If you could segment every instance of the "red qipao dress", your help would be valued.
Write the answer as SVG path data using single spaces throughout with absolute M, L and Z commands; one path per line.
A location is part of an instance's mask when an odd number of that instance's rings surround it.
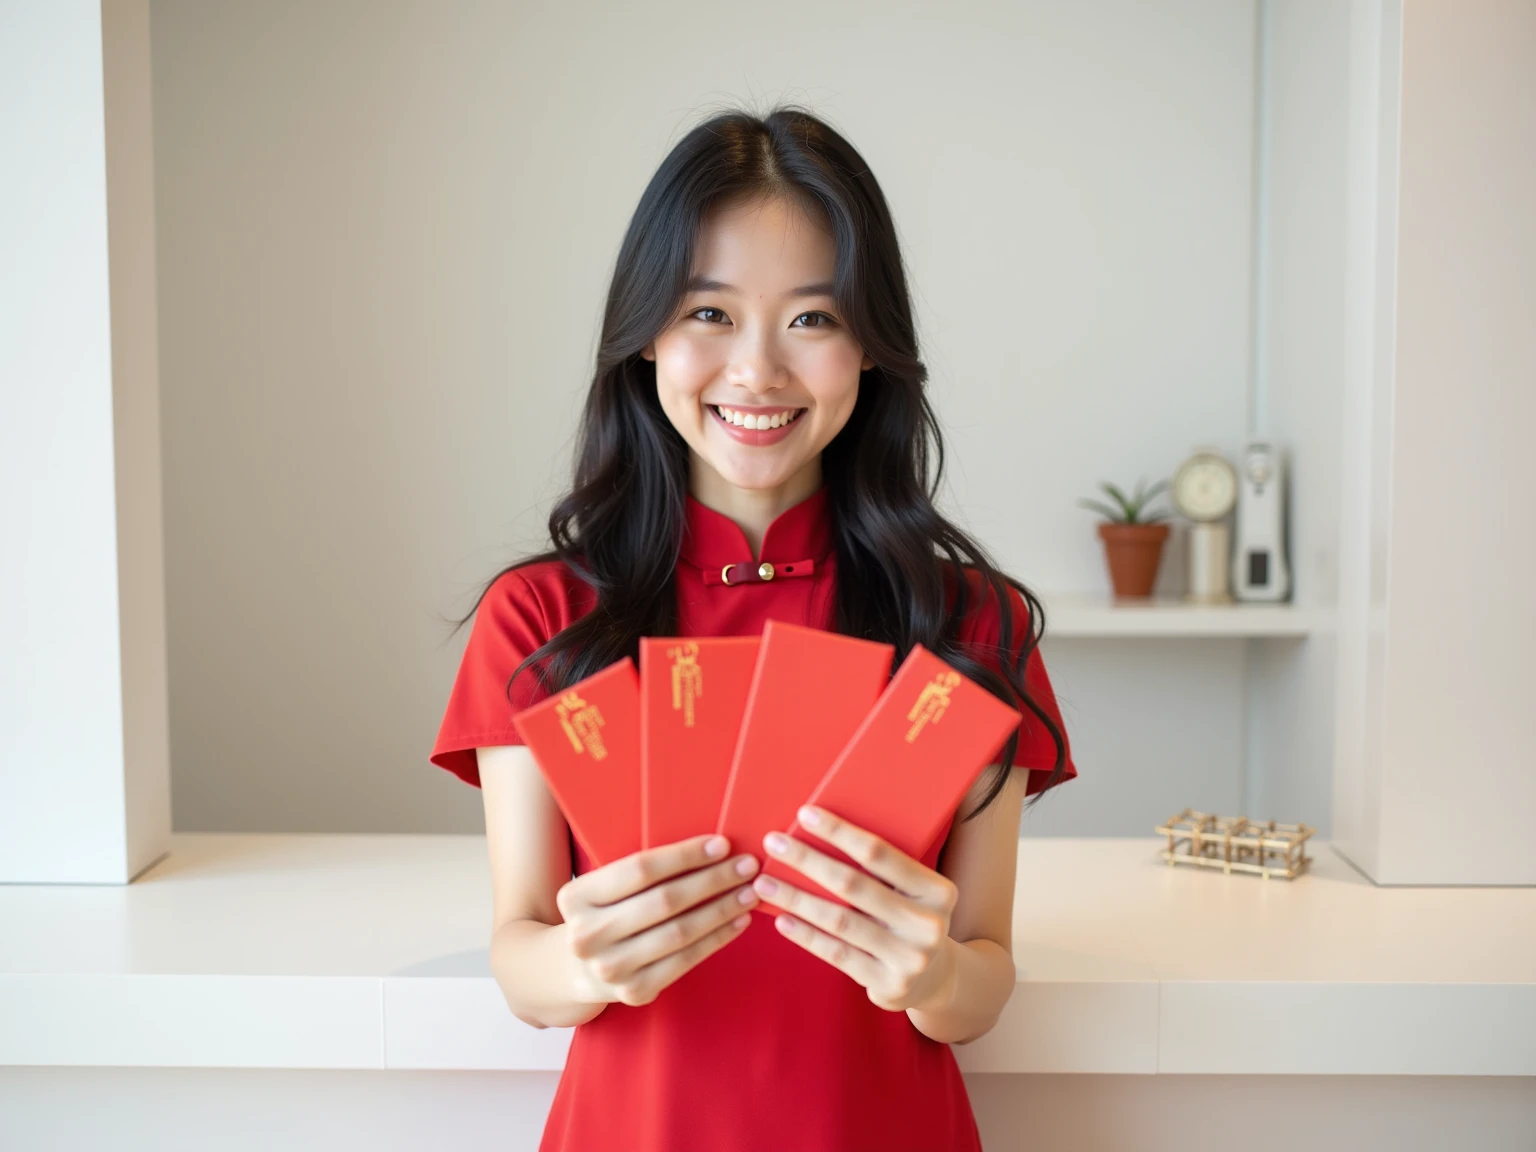
M 544 1131 L 540 1152 L 956 1152 L 981 1148 L 966 1088 L 950 1046 L 922 1035 L 904 1012 L 879 1009 L 853 979 L 781 935 L 768 916 L 755 913 L 743 933 L 642 1006 L 610 1004 L 597 1017 L 576 1027 Z M 742 529 L 727 517 L 688 497 L 687 530 L 676 574 L 679 635 L 756 635 L 769 618 L 831 630 L 836 570 L 825 487 L 777 516 L 766 532 L 760 558 L 780 569 L 810 560 L 810 574 L 742 584 L 720 582 L 722 566 L 754 559 Z M 507 698 L 506 680 L 523 657 L 592 608 L 595 596 L 562 563 L 546 562 L 506 572 L 490 589 L 479 607 L 430 761 L 478 787 L 475 747 L 521 743 L 510 716 L 544 696 L 526 671 Z M 1044 727 L 1026 709 L 1015 764 L 1028 770 L 1028 793 L 1042 789 L 1056 749 Z M 963 623 L 961 636 L 980 658 L 998 664 L 999 610 L 994 597 Z M 1031 694 L 1065 732 L 1038 649 L 1025 668 Z M 1016 653 L 1026 633 L 1027 607 L 1012 591 Z M 954 812 L 921 863 L 935 870 Z M 572 837 L 573 875 L 592 866 Z M 732 845 L 732 851 L 763 855 L 761 845 Z M 969 573 L 977 604 L 982 586 L 976 572 Z M 1065 778 L 1076 777 L 1069 752 Z

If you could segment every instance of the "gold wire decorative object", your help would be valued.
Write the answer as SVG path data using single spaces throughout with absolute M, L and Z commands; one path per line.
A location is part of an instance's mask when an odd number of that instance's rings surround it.
M 1244 817 L 1224 817 L 1187 808 L 1155 830 L 1168 837 L 1168 845 L 1160 855 L 1170 866 L 1181 863 L 1221 869 L 1226 873 L 1238 871 L 1290 879 L 1307 869 L 1312 859 L 1305 854 L 1305 842 L 1316 830 L 1306 825 L 1251 821 Z

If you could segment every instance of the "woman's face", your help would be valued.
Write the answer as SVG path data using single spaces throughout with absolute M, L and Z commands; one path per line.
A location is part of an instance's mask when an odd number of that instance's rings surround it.
M 819 454 L 847 422 L 856 402 L 860 372 L 875 366 L 843 323 L 832 292 L 836 245 L 824 225 L 787 200 L 777 199 L 720 205 L 705 219 L 690 282 L 677 317 L 641 354 L 654 361 L 660 406 L 690 448 L 695 472 L 702 463 L 728 484 L 744 489 L 811 488 L 820 481 Z

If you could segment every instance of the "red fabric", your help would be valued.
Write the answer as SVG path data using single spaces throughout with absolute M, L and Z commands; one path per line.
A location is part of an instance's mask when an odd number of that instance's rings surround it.
M 539 1152 L 717 1152 L 859 1152 L 963 1152 L 981 1149 L 968 1095 L 950 1046 L 920 1034 L 904 1013 L 879 1009 L 850 977 L 780 935 L 771 918 L 755 915 L 743 933 L 641 1007 L 613 1003 L 574 1032 Z M 479 608 L 430 760 L 476 786 L 475 747 L 520 742 L 509 717 L 543 697 L 526 671 L 507 696 L 507 679 L 522 657 L 593 607 L 592 593 L 560 564 L 544 562 L 505 574 L 492 586 Z M 831 629 L 835 567 L 823 488 L 776 518 L 766 532 L 761 559 L 779 563 L 815 557 L 813 577 L 730 586 L 704 584 L 702 571 L 754 558 L 739 525 L 688 497 L 686 538 L 677 578 L 680 635 L 758 635 L 767 619 Z M 1030 768 L 1029 792 L 1040 791 L 1056 752 L 1044 727 L 1026 708 L 1015 764 Z M 995 600 L 975 596 L 961 635 L 979 658 L 997 664 L 1000 615 Z M 1026 665 L 1026 683 L 1065 734 L 1038 650 Z M 935 869 L 955 814 L 951 813 L 921 862 Z M 1014 652 L 1025 640 L 1026 605 L 1013 593 Z M 591 868 L 585 853 L 573 844 L 575 875 Z M 761 845 L 732 845 L 732 850 L 762 855 Z

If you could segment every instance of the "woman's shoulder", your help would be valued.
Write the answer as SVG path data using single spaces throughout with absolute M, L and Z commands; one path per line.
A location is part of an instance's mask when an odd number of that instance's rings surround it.
M 544 630 L 549 636 L 557 633 L 591 609 L 596 603 L 595 592 L 565 560 L 558 558 L 540 558 L 512 565 L 499 573 L 486 590 L 481 605 L 494 608 L 511 608 L 527 615 L 535 615 L 544 623 Z
M 946 562 L 944 566 L 948 609 L 951 615 L 959 615 L 959 639 L 963 642 L 997 643 L 1000 637 L 1004 603 L 1009 614 L 1015 644 L 1024 637 L 1032 622 L 1031 606 L 1019 589 L 1005 579 L 1003 583 L 1004 599 L 1000 599 L 980 568 L 970 565 L 957 566 Z

